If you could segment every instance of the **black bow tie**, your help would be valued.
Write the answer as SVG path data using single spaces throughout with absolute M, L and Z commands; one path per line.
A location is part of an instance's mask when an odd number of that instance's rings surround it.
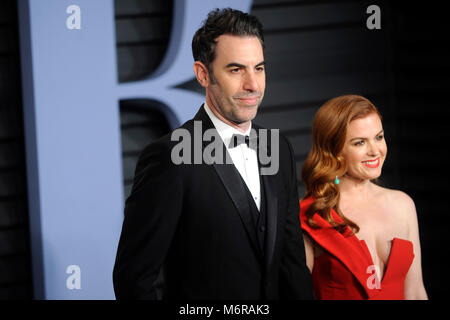
M 234 134 L 233 134 L 230 141 L 229 148 L 233 148 L 239 146 L 239 145 L 244 143 L 250 148 L 256 149 L 257 147 L 257 137 L 249 137 L 248 135 Z

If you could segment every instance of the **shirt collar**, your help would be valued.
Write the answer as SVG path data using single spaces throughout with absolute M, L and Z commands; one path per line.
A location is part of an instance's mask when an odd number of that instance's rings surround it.
M 245 131 L 247 132 L 243 133 L 235 128 L 224 122 L 215 116 L 215 115 L 205 101 L 204 106 L 204 108 L 223 141 L 226 146 L 228 146 L 231 140 L 232 135 L 235 134 L 246 135 L 250 135 L 250 133 L 252 126 L 251 121 L 249 128 Z

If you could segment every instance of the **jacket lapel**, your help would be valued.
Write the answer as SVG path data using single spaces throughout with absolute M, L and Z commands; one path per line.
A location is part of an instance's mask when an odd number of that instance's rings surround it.
M 267 156 L 269 153 L 271 142 L 269 134 L 266 140 L 266 145 L 259 143 L 262 141 L 259 136 L 261 128 L 256 125 L 252 125 L 258 135 L 258 145 L 257 151 L 258 159 L 258 163 L 260 170 L 260 178 L 265 192 L 266 214 L 266 237 L 265 256 L 266 270 L 270 270 L 275 247 L 275 242 L 277 234 L 278 202 L 278 195 L 276 187 L 276 175 L 261 175 L 261 168 L 270 165 L 270 163 L 265 165 L 261 163 L 260 155 L 263 154 Z
M 213 164 L 213 166 L 232 201 L 238 213 L 254 248 L 257 252 L 261 253 L 254 224 L 246 195 L 245 187 L 239 173 L 233 164 Z M 194 118 L 194 121 L 202 121 L 202 131 L 206 131 L 208 129 L 215 129 L 213 124 L 202 105 L 202 106 Z M 224 144 L 223 145 L 223 154 L 229 159 L 231 159 Z M 209 142 L 203 140 L 204 149 Z
M 223 165 L 213 164 L 214 167 L 223 184 L 229 195 L 236 209 L 239 214 L 248 235 L 251 241 L 254 248 L 257 252 L 261 252 L 260 249 L 253 220 L 252 219 L 251 212 L 249 207 L 247 198 L 245 193 L 246 191 L 242 180 L 239 175 L 239 172 L 235 169 L 234 165 Z
M 265 256 L 266 270 L 270 270 L 271 265 L 274 252 L 276 236 L 277 236 L 277 228 L 278 206 L 278 200 L 275 183 L 275 176 L 267 175 L 261 175 L 260 177 L 262 180 L 265 193 L 266 213 L 266 237 Z

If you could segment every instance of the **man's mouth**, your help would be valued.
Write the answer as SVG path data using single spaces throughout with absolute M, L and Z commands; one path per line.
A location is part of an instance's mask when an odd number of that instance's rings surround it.
M 236 94 L 236 95 L 232 97 L 237 100 L 246 105 L 250 106 L 254 106 L 258 104 L 262 96 L 262 93 L 258 91 L 254 91 L 256 92 L 248 93 L 242 93 Z
M 243 98 L 238 98 L 238 100 L 242 101 L 244 104 L 249 105 L 256 105 L 258 102 L 259 98 L 257 97 L 246 97 L 248 98 L 241 97 Z

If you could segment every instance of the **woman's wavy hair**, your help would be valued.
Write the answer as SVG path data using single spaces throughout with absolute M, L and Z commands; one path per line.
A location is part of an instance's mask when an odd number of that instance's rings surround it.
M 354 234 L 360 230 L 358 225 L 343 215 L 338 206 L 340 198 L 339 188 L 334 182 L 336 176 L 343 176 L 347 170 L 347 166 L 344 159 L 341 154 L 345 142 L 348 124 L 355 119 L 363 118 L 375 112 L 382 120 L 381 115 L 377 108 L 367 99 L 358 95 L 344 95 L 332 99 L 323 104 L 317 112 L 313 121 L 312 134 L 312 148 L 302 168 L 302 179 L 306 187 L 306 193 L 304 198 L 313 197 L 314 201 L 305 214 L 307 218 L 307 223 L 314 228 L 318 228 L 317 224 L 313 221 L 313 215 L 317 213 L 339 232 L 343 233 L 348 225 L 352 230 Z M 342 218 L 343 222 L 339 223 L 332 218 L 331 209 L 334 209 L 337 214 Z

